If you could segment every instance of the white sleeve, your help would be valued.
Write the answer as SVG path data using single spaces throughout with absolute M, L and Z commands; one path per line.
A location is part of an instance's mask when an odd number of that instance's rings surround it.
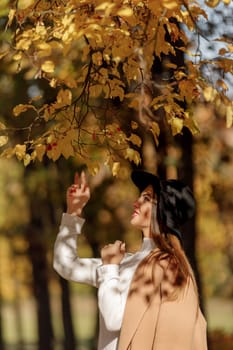
M 81 233 L 81 229 L 84 223 L 84 219 L 76 216 L 72 216 L 66 213 L 63 213 L 61 223 L 57 237 L 55 242 L 54 249 L 53 267 L 57 271 L 59 275 L 68 280 L 88 284 L 93 286 L 97 286 L 97 275 L 96 270 L 98 266 L 102 263 L 101 259 L 89 258 L 79 258 L 77 251 L 77 235 Z
M 116 331 L 120 330 L 123 318 L 124 309 L 126 300 L 120 289 L 119 274 L 119 265 L 108 264 L 106 265 L 102 265 L 97 269 L 98 283 L 99 287 L 98 292 L 98 304 L 100 312 L 103 318 L 107 329 L 111 331 Z

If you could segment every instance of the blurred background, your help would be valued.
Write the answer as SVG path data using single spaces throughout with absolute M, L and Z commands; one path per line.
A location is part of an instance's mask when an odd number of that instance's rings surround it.
M 59 277 L 52 267 L 53 245 L 58 231 L 62 213 L 66 210 L 65 201 L 66 189 L 73 181 L 74 173 L 85 169 L 85 165 L 74 159 L 60 159 L 54 163 L 47 159 L 31 164 L 27 167 L 14 158 L 0 158 L 0 350 L 96 350 L 98 323 L 96 299 L 96 290 L 86 286 L 69 282 Z M 200 132 L 193 137 L 186 128 L 181 135 L 171 137 L 167 130 L 162 130 L 157 148 L 151 137 L 142 130 L 144 143 L 141 153 L 144 168 L 165 178 L 180 178 L 192 187 L 197 201 L 197 210 L 195 218 L 184 227 L 185 248 L 198 280 L 201 304 L 208 322 L 209 350 L 233 350 L 233 151 L 233 128 L 226 128 L 222 104 L 218 110 L 209 103 L 196 106 L 194 116 L 199 125 Z M 141 234 L 130 227 L 129 222 L 132 211 L 132 204 L 138 193 L 130 181 L 131 165 L 123 160 L 118 177 L 114 178 L 106 167 L 101 167 L 97 175 L 93 176 L 87 172 L 92 197 L 85 210 L 86 222 L 79 240 L 79 255 L 83 257 L 98 256 L 101 246 L 116 239 L 125 240 L 129 251 L 134 252 L 140 244 Z M 0 122 L 7 122 L 13 131 L 11 136 L 14 144 L 20 141 L 23 136 L 21 128 L 30 120 L 30 115 L 26 113 L 24 120 L 12 117 L 12 110 L 18 103 L 24 103 L 39 92 L 48 103 L 57 97 L 44 79 L 36 81 L 25 78 L 25 71 L 12 76 L 11 65 L 2 65 L 0 67 Z M 218 18 L 212 18 L 205 30 L 205 34 L 214 35 Z M 232 24 L 232 15 L 223 15 L 221 24 L 227 26 L 230 33 L 229 18 Z M 0 19 L 2 42 L 7 34 L 4 30 L 6 16 Z M 98 158 L 98 150 L 92 149 L 93 158 Z M 208 53 L 214 49 L 209 43 Z M 157 78 L 159 72 L 154 72 Z

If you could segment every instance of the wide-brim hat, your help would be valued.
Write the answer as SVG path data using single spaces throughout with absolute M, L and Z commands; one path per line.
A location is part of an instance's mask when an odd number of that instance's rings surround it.
M 159 223 L 166 232 L 170 230 L 181 239 L 180 235 L 179 228 L 194 215 L 195 211 L 195 201 L 194 196 L 189 186 L 185 185 L 184 183 L 179 180 L 173 179 L 166 180 L 162 180 L 157 176 L 148 172 L 141 170 L 132 171 L 131 178 L 134 183 L 138 188 L 140 192 L 144 190 L 147 186 L 152 185 L 155 192 L 158 198 L 157 211 L 157 219 Z
M 160 179 L 155 175 L 151 173 L 144 171 L 136 170 L 131 173 L 131 178 L 134 183 L 138 188 L 140 191 L 141 193 L 147 186 L 152 185 L 153 187 L 153 188 L 157 195 L 160 193 Z

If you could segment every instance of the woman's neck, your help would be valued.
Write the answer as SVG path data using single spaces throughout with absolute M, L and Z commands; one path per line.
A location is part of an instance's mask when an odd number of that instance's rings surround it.
M 146 228 L 142 230 L 142 234 L 143 238 L 152 238 L 152 234 L 150 229 L 148 228 Z

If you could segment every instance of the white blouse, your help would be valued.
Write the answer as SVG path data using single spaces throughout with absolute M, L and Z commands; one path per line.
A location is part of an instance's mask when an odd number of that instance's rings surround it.
M 81 229 L 85 221 L 83 218 L 63 213 L 61 223 L 54 247 L 54 258 L 53 265 L 55 270 L 64 278 L 68 280 L 91 285 L 98 288 L 99 323 L 99 329 L 98 350 L 116 350 L 128 292 L 132 278 L 136 268 L 141 260 L 155 247 L 153 240 L 144 237 L 140 250 L 134 254 L 126 254 L 120 265 L 108 264 L 110 265 L 102 265 L 102 260 L 99 258 L 79 258 L 78 254 L 77 239 L 77 234 L 81 234 Z M 110 302 L 114 299 L 114 305 Z

